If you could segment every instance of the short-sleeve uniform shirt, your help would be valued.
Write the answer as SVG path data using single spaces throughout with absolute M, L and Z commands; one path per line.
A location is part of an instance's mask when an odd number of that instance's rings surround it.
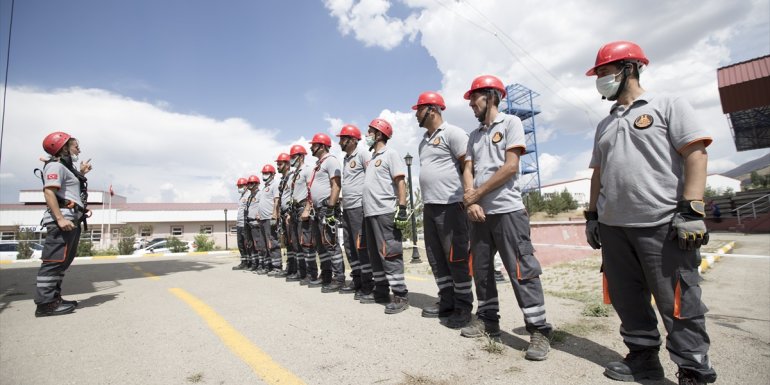
M 281 210 L 286 210 L 290 208 L 291 200 L 292 198 L 291 183 L 294 173 L 289 171 L 285 176 L 283 176 L 279 185 L 280 192 L 281 196 Z
M 367 166 L 365 174 L 365 182 L 363 192 L 363 206 L 364 216 L 368 217 L 385 214 L 393 213 L 396 209 L 397 199 L 396 193 L 397 186 L 394 178 L 405 175 L 405 163 L 396 150 L 385 147 L 373 155 Z
M 669 221 L 683 192 L 684 178 L 684 161 L 679 152 L 690 144 L 703 140 L 707 146 L 713 140 L 698 120 L 696 114 L 690 104 L 680 98 L 646 92 L 628 106 L 613 105 L 609 115 L 598 124 L 595 136 L 593 152 L 589 167 L 600 168 L 601 187 L 597 203 L 599 221 L 607 225 L 631 227 L 648 227 L 660 225 Z
M 43 172 L 44 176 L 44 187 L 58 187 L 55 193 L 59 201 L 66 200 L 72 201 L 78 206 L 82 208 L 83 204 L 80 195 L 80 183 L 76 176 L 60 162 L 50 162 L 45 165 Z M 60 210 L 63 217 L 70 220 L 74 220 L 79 218 L 77 213 L 74 208 L 67 208 L 60 204 Z M 55 219 L 47 209 L 43 218 L 43 223 L 55 222 Z
M 460 128 L 444 122 L 432 135 L 425 133 L 419 145 L 420 169 L 419 180 L 424 204 L 449 204 L 463 201 L 463 190 L 461 174 L 461 165 L 458 158 L 464 156 L 467 150 L 468 134 Z
M 343 209 L 350 209 L 362 206 L 362 197 L 365 178 L 366 167 L 371 157 L 371 152 L 356 149 L 351 155 L 345 155 L 343 167 L 343 178 L 341 190 L 342 192 L 342 203 Z
M 335 155 L 328 153 L 317 162 L 311 173 L 311 178 L 310 193 L 313 201 L 313 205 L 317 207 L 321 205 L 323 200 L 329 198 L 331 193 L 331 178 L 342 178 L 342 172 L 339 160 Z
M 265 186 L 262 187 L 261 192 L 261 196 L 258 203 L 258 215 L 260 220 L 272 219 L 274 209 L 275 199 L 279 197 L 279 193 L 275 179 L 275 178 L 269 182 L 264 182 Z
M 482 124 L 470 134 L 465 161 L 473 161 L 474 188 L 478 188 L 490 179 L 493 174 L 498 171 L 505 162 L 506 151 L 517 148 L 526 149 L 526 145 L 523 127 L 521 121 L 518 117 L 499 112 L 489 128 Z M 497 188 L 484 195 L 478 203 L 484 210 L 485 214 L 499 214 L 517 211 L 524 208 L 519 183 L 519 173 L 516 173 L 513 177 Z
M 308 192 L 308 183 L 313 171 L 313 167 L 307 164 L 302 163 L 304 164 L 294 171 L 299 174 L 292 177 L 293 183 L 292 196 L 294 201 L 299 202 L 306 200 Z
M 250 196 L 250 192 L 247 190 L 245 193 L 241 194 L 239 201 L 237 220 L 236 222 L 237 226 L 244 227 L 247 206 Z
M 261 192 L 258 187 L 254 192 L 250 194 L 248 203 L 247 204 L 248 209 L 247 214 L 247 218 L 252 219 L 259 219 L 258 215 L 258 211 L 259 201 L 261 198 Z

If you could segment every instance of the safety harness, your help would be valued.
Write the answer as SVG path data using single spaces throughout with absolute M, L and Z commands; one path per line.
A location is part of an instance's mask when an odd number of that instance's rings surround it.
M 43 169 L 37 168 L 33 169 L 33 173 L 40 178 L 42 184 L 45 188 L 44 168 L 51 162 L 58 162 L 65 166 L 78 179 L 80 188 L 80 197 L 83 205 L 82 207 L 78 205 L 73 201 L 65 198 L 56 193 L 57 201 L 61 209 L 62 208 L 68 208 L 73 210 L 82 214 L 77 222 L 82 222 L 84 227 L 84 231 L 87 231 L 87 215 L 88 211 L 87 206 L 88 196 L 87 185 L 87 178 L 74 167 L 70 157 L 61 157 L 57 159 L 51 158 L 45 162 Z M 49 206 L 46 211 L 50 213 L 52 218 L 55 218 Z M 42 219 L 41 220 L 41 225 L 44 225 Z

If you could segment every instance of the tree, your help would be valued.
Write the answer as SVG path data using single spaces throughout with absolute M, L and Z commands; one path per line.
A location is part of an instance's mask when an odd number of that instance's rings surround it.
M 528 191 L 524 196 L 524 201 L 526 209 L 529 213 L 533 213 L 543 211 L 545 208 L 545 202 L 540 192 L 538 191 Z
M 82 239 L 82 237 L 78 245 L 77 257 L 78 256 L 89 256 L 93 255 L 93 243 L 89 240 L 91 239 Z
M 119 240 L 118 247 L 119 254 L 124 255 L 128 255 L 132 254 L 134 250 L 135 234 L 135 230 L 130 226 L 124 226 L 120 231 L 121 239 Z
M 415 208 L 411 213 L 415 219 L 417 232 L 420 233 L 423 228 L 423 206 L 422 202 L 421 191 L 419 187 L 416 187 L 413 191 L 414 204 Z M 403 240 L 412 240 L 412 233 L 411 218 L 409 218 L 409 223 L 401 228 Z M 407 181 L 407 203 L 409 203 L 409 186 Z
M 576 200 L 573 198 L 571 193 L 565 188 L 560 194 L 561 199 L 563 199 L 565 203 L 565 211 L 568 210 L 575 210 L 578 208 L 578 204 Z
M 30 242 L 34 239 L 34 232 L 24 230 L 20 225 L 17 229 L 17 234 L 16 238 L 18 241 L 18 250 L 17 259 L 29 259 L 32 255 L 33 251 L 30 246 Z
M 567 210 L 568 204 L 562 196 L 562 194 L 555 194 L 545 201 L 545 210 L 548 215 L 552 217 L 559 213 Z

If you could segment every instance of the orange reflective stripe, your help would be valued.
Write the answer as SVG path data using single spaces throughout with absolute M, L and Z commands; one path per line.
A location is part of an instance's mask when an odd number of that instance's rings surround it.
M 450 245 L 449 257 L 449 261 L 452 262 L 454 262 L 453 255 L 453 245 Z
M 384 240 L 382 243 L 382 256 L 385 257 L 387 256 L 386 244 Z
M 682 319 L 681 316 L 681 285 L 679 280 L 678 280 L 675 288 L 674 299 L 674 303 L 673 316 L 678 319 Z
M 607 278 L 605 273 L 602 273 L 603 293 L 603 303 L 608 305 L 611 304 L 611 301 L 609 293 L 608 284 Z
M 520 267 L 518 259 L 517 259 L 516 263 L 516 267 L 517 279 L 520 280 L 522 279 L 521 270 L 520 272 Z
M 473 257 L 472 252 L 469 251 L 468 263 L 469 265 L 469 274 L 472 278 L 474 274 L 473 265 Z
M 361 249 L 360 242 L 361 235 L 359 233 L 356 237 L 356 249 Z

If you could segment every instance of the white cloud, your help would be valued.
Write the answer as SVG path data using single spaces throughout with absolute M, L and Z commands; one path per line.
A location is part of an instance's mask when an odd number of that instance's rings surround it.
M 31 171 L 42 164 L 36 159 L 44 153 L 41 146 L 43 137 L 53 131 L 66 131 L 79 139 L 83 160 L 91 158 L 94 169 L 88 176 L 90 190 L 106 189 L 111 183 L 116 193 L 130 196 L 129 201 L 164 202 L 184 202 L 235 201 L 235 181 L 239 177 L 258 173 L 264 163 L 272 163 L 279 152 L 288 151 L 290 144 L 276 141 L 273 131 L 256 128 L 246 121 L 236 118 L 217 120 L 203 116 L 189 115 L 167 111 L 152 103 L 133 100 L 103 90 L 74 88 L 49 91 L 25 88 L 9 88 L 3 156 L 2 202 L 16 201 L 18 189 L 34 189 L 40 187 L 40 182 Z M 305 138 L 300 138 L 301 143 L 306 144 Z
M 340 32 L 345 36 L 352 32 L 357 40 L 361 41 L 367 46 L 377 46 L 387 49 L 391 49 L 399 45 L 405 37 L 413 39 L 416 32 L 416 16 L 412 15 L 403 20 L 389 16 L 387 13 L 390 7 L 390 2 L 386 0 L 362 0 L 355 2 L 351 0 L 325 0 L 325 4 L 333 16 L 338 19 Z

